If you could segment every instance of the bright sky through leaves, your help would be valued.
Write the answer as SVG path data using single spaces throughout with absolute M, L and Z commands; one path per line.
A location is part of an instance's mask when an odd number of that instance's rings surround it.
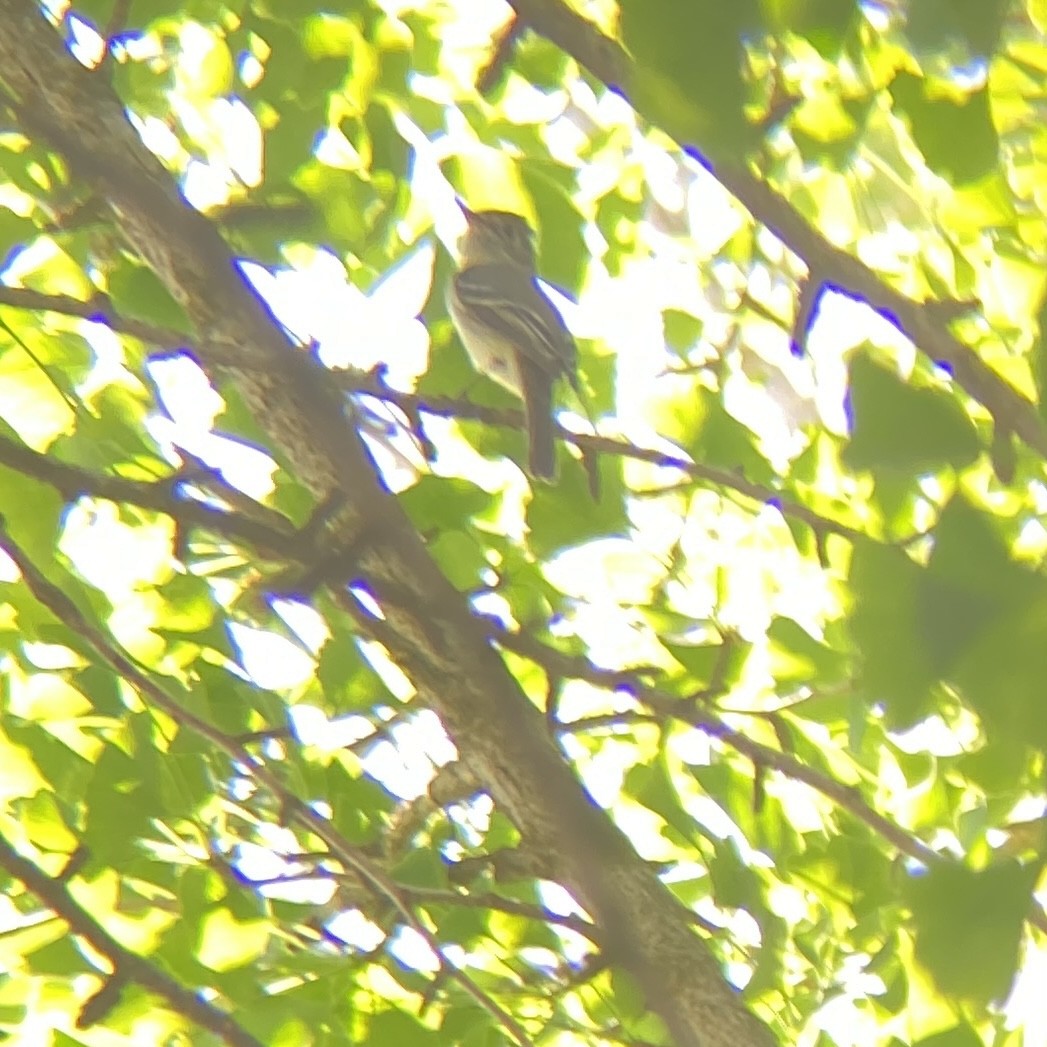
M 858 1045 L 1047 1044 L 1043 1015 L 1047 624 L 1044 372 L 1044 7 L 1038 0 L 742 3 L 351 0 L 328 4 L 81 0 L 40 14 L 27 0 L 0 0 L 0 236 L 0 468 L 3 564 L 0 598 L 0 1029 L 13 1043 L 456 1044 Z M 473 371 L 443 304 L 463 220 L 455 200 L 522 213 L 539 228 L 538 271 L 578 341 L 584 396 L 557 389 L 559 484 L 530 481 L 516 399 Z

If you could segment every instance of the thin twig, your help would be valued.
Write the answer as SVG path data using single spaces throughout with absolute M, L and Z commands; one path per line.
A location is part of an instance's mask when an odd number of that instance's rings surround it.
M 72 932 L 85 940 L 113 966 L 110 981 L 134 981 L 166 1001 L 174 1010 L 232 1047 L 262 1047 L 261 1042 L 241 1028 L 230 1016 L 179 984 L 166 973 L 117 942 L 70 894 L 64 882 L 47 875 L 33 862 L 23 856 L 4 838 L 0 836 L 0 865 L 12 876 L 19 880 L 69 925 Z
M 96 472 L 58 460 L 0 434 L 0 463 L 50 486 L 69 502 L 83 496 L 133 505 L 165 514 L 185 526 L 205 529 L 226 538 L 246 542 L 259 549 L 285 557 L 296 558 L 299 552 L 296 534 L 289 522 L 261 506 L 257 506 L 257 512 L 266 514 L 272 525 L 242 514 L 234 514 L 181 494 L 177 476 L 154 482 L 139 481 Z
M 27 586 L 37 600 L 92 647 L 101 659 L 120 677 L 137 690 L 150 705 L 166 713 L 175 721 L 227 754 L 242 770 L 274 795 L 291 818 L 322 839 L 335 857 L 387 899 L 404 920 L 427 944 L 437 959 L 444 975 L 455 982 L 499 1023 L 521 1047 L 535 1047 L 534 1042 L 518 1021 L 501 1007 L 467 974 L 451 961 L 435 936 L 413 911 L 396 883 L 372 861 L 364 856 L 307 803 L 291 792 L 261 760 L 208 722 L 187 709 L 135 663 L 77 607 L 69 596 L 45 577 L 13 538 L 0 517 L 0 546 L 18 567 Z
M 735 472 L 693 462 L 679 455 L 637 446 L 623 439 L 575 432 L 555 424 L 558 436 L 583 450 L 646 462 L 661 467 L 677 470 L 692 479 L 733 490 L 762 504 L 774 505 L 783 515 L 803 522 L 819 533 L 832 533 L 852 541 L 879 541 L 875 537 L 839 521 L 824 516 L 794 501 L 782 492 L 747 480 Z M 364 392 L 395 404 L 406 412 L 419 412 L 436 416 L 480 421 L 486 424 L 515 428 L 523 426 L 522 412 L 487 407 L 456 398 L 432 397 L 391 389 L 367 372 L 344 370 L 332 373 L 332 377 L 346 392 Z

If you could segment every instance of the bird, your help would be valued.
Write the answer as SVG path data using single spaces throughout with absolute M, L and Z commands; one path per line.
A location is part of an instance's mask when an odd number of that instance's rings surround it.
M 527 473 L 534 479 L 555 483 L 557 476 L 553 412 L 553 390 L 558 379 L 566 376 L 577 390 L 577 346 L 562 317 L 537 280 L 534 232 L 526 219 L 517 214 L 500 210 L 472 211 L 460 204 L 468 224 L 459 244 L 459 265 L 448 289 L 447 304 L 454 325 L 475 367 L 523 400 L 529 444 Z

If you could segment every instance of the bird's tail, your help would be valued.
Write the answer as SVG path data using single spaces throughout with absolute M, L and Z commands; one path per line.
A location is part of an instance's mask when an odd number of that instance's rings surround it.
M 553 380 L 549 374 L 534 366 L 521 365 L 520 372 L 529 444 L 529 458 L 528 471 L 532 478 L 554 483 L 557 476 L 557 466 L 555 440 L 555 424 L 553 418 Z

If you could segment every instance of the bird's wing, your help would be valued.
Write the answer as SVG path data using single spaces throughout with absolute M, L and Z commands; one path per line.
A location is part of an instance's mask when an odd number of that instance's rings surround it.
M 553 376 L 565 373 L 573 379 L 576 367 L 576 346 L 557 309 L 540 288 L 533 276 L 518 267 L 504 264 L 481 264 L 461 271 L 455 275 L 455 289 L 462 304 L 472 310 L 479 320 L 498 333 L 535 364 Z

